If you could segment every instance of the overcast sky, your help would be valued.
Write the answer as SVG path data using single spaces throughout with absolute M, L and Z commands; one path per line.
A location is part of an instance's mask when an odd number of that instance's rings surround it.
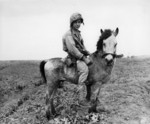
M 119 33 L 117 37 L 118 45 L 117 50 L 118 54 L 122 53 L 126 56 L 137 55 L 150 55 L 150 0 L 0 0 L 0 60 L 17 60 L 46 59 L 54 57 L 65 57 L 66 53 L 62 49 L 62 37 L 65 32 L 69 29 L 69 19 L 71 14 L 75 12 L 80 12 L 83 16 L 85 25 L 81 27 L 82 35 L 85 42 L 85 45 L 90 52 L 94 52 L 96 49 L 96 44 L 98 39 L 100 35 L 100 29 L 111 29 L 115 30 L 117 26 L 119 29 Z

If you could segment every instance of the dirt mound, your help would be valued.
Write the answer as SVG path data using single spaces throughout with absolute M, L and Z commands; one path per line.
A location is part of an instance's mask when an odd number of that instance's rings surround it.
M 54 118 L 48 122 L 45 116 L 45 99 L 46 85 L 42 83 L 40 76 L 39 69 L 39 61 L 12 61 L 0 62 L 0 124 L 42 124 L 61 123 L 67 124 L 71 123 L 78 124 L 149 124 L 150 122 L 150 63 L 150 59 L 142 59 L 127 58 L 129 59 L 124 58 L 122 59 L 118 59 L 116 63 L 112 73 L 111 79 L 101 90 L 99 98 L 100 100 L 101 108 L 99 113 L 88 113 L 88 109 L 83 109 L 78 106 L 78 95 L 75 90 L 76 85 L 66 82 L 63 87 L 59 89 L 55 98 L 55 103 L 56 109 L 59 114 L 60 115 Z

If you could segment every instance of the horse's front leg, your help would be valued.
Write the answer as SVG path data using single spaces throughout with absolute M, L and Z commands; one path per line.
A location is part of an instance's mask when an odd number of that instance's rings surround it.
M 86 94 L 87 92 L 86 97 L 87 101 L 90 101 L 91 99 L 91 85 L 86 85 Z
M 99 102 L 99 97 L 101 86 L 101 82 L 97 82 L 91 86 L 91 100 L 92 106 L 89 110 L 89 112 L 97 112 L 97 105 L 98 105 L 100 101 Z

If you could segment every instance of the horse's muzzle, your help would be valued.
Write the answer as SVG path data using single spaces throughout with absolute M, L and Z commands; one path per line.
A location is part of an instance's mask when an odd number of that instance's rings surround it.
M 108 53 L 104 53 L 102 56 L 102 58 L 104 58 L 108 55 L 110 55 L 114 58 L 112 59 L 117 58 L 121 58 L 125 55 L 121 54 L 116 55 L 118 54 Z
M 104 58 L 109 55 L 111 55 L 114 59 L 116 56 L 116 54 L 110 53 L 104 53 L 102 56 L 102 58 Z
M 115 58 L 119 58 L 123 57 L 123 54 L 117 55 L 118 54 L 106 53 L 102 55 L 102 58 L 105 58 L 107 65 L 110 66 L 114 64 L 114 60 Z

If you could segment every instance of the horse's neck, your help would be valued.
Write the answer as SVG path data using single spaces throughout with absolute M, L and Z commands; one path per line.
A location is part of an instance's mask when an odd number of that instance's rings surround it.
M 104 58 L 102 58 L 102 52 L 100 51 L 101 52 L 97 52 L 96 55 L 94 54 L 91 55 L 91 59 L 92 58 L 94 63 L 95 63 L 96 68 L 99 68 L 99 71 L 106 71 L 106 73 L 110 74 L 112 70 L 114 64 L 113 64 L 110 66 L 108 66 Z
M 112 72 L 113 65 L 111 66 L 107 66 L 107 64 L 105 60 L 104 59 L 103 57 L 102 59 L 102 54 L 100 53 L 94 53 L 90 55 L 91 59 L 93 60 L 93 64 L 89 67 L 90 72 L 89 79 L 91 78 L 91 82 L 92 80 L 96 81 L 100 81 L 101 79 L 101 81 L 106 78 L 110 76 L 111 74 L 111 70 Z

